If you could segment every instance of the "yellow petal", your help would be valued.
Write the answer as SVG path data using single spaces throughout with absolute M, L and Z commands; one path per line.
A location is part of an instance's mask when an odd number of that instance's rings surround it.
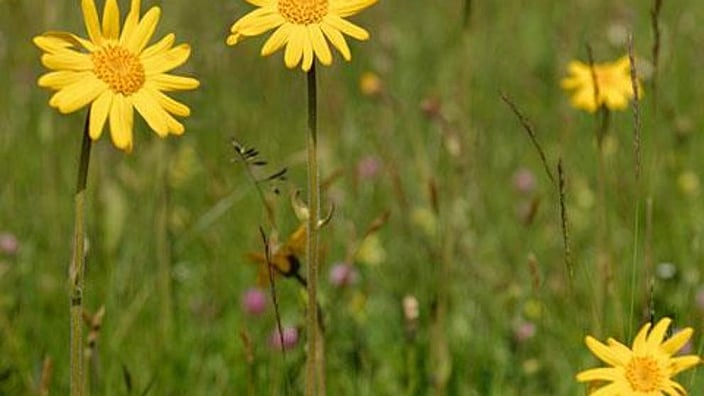
M 169 49 L 173 46 L 175 40 L 175 36 L 173 33 L 169 33 L 156 43 L 146 48 L 140 55 L 140 59 L 143 60 L 160 53 Z
M 602 387 L 595 391 L 590 394 L 590 396 L 609 396 L 626 395 L 630 395 L 632 392 L 626 393 L 622 388 L 621 383 L 612 383 Z
M 102 35 L 97 11 L 94 0 L 82 0 L 81 4 L 86 30 L 91 41 L 97 45 L 101 45 L 103 39 Z
M 304 25 L 303 30 L 303 56 L 301 66 L 303 71 L 308 72 L 313 64 L 314 58 L 313 49 L 310 37 L 309 31 Z
M 340 31 L 328 24 L 322 23 L 320 27 L 322 31 L 328 39 L 338 50 L 346 61 L 351 61 L 351 53 L 349 48 L 344 37 L 340 32 Z
M 141 0 L 132 0 L 131 3 L 130 9 L 124 23 L 123 30 L 122 34 L 120 38 L 120 44 L 124 45 L 126 38 L 131 37 L 139 21 L 139 16 L 141 5 Z
M 672 355 L 683 347 L 691 337 L 693 333 L 693 328 L 685 328 L 675 334 L 667 340 L 660 346 L 663 351 L 669 355 Z
M 139 22 L 130 36 L 125 38 L 125 45 L 128 50 L 136 54 L 141 53 L 153 34 L 159 21 L 161 11 L 159 7 L 152 7 Z
M 638 355 L 642 355 L 646 353 L 647 341 L 646 343 L 648 333 L 651 327 L 651 323 L 649 322 L 644 325 L 637 334 L 633 342 L 633 347 L 632 349 L 634 353 Z
M 278 15 L 282 18 L 278 11 L 276 7 L 271 6 L 267 7 L 259 8 L 247 14 L 243 17 L 236 21 L 230 28 L 230 32 L 234 34 L 241 33 L 241 29 L 248 29 L 250 25 L 254 25 L 258 24 L 259 19 L 268 17 L 272 15 Z
M 182 44 L 173 48 L 142 59 L 142 62 L 147 76 L 163 73 L 171 70 L 185 63 L 190 56 L 191 50 L 190 46 L 186 44 Z
M 263 46 L 261 50 L 261 56 L 267 56 L 271 54 L 279 49 L 288 42 L 289 35 L 292 28 L 292 24 L 283 24 L 276 30 L 272 33 Z
M 67 114 L 77 110 L 83 107 L 92 101 L 103 92 L 108 89 L 106 84 L 102 81 L 94 77 L 83 79 L 60 90 L 50 99 L 50 106 L 57 108 L 62 113 Z
M 375 4 L 379 0 L 356 0 L 358 1 L 336 2 L 330 2 L 330 8 L 331 12 L 343 18 L 349 16 L 354 15 L 371 6 Z
M 180 136 L 181 135 L 185 132 L 185 128 L 182 123 L 181 123 L 170 115 L 167 114 L 167 123 L 169 128 L 169 132 L 174 135 Z
M 286 46 L 284 57 L 285 64 L 289 68 L 294 68 L 300 61 L 303 55 L 303 42 L 305 38 L 306 31 L 304 26 L 297 25 L 293 25 L 289 36 L 289 40 Z
M 591 351 L 601 360 L 610 365 L 615 366 L 624 366 L 627 362 L 630 356 L 623 356 L 615 352 L 615 350 L 603 344 L 591 336 L 587 336 L 585 339 L 586 344 Z
M 93 72 L 87 71 L 79 72 L 67 70 L 61 70 L 44 74 L 39 78 L 38 83 L 40 87 L 58 90 L 82 80 L 90 78 L 93 76 Z
M 132 95 L 132 99 L 134 106 L 146 121 L 150 128 L 156 132 L 158 136 L 163 137 L 167 136 L 169 131 L 166 116 L 166 111 L 161 107 L 153 96 L 149 94 L 147 90 L 144 89 Z
M 616 368 L 611 367 L 609 368 L 599 368 L 589 369 L 581 372 L 577 374 L 576 378 L 579 382 L 602 381 L 614 381 L 623 376 Z
M 93 140 L 97 140 L 101 135 L 111 107 L 114 94 L 110 90 L 106 90 L 92 103 L 90 115 L 89 132 L 90 136 Z
M 151 77 L 148 81 L 149 84 L 153 84 L 154 88 L 163 91 L 186 90 L 191 90 L 196 88 L 200 85 L 199 81 L 193 78 L 166 74 L 160 74 Z
M 321 30 L 319 25 L 308 25 L 309 37 L 316 55 L 317 57 L 323 65 L 330 65 L 332 62 L 332 56 L 329 47 Z
M 93 43 L 71 33 L 58 31 L 48 31 L 40 36 L 36 36 L 33 40 L 34 44 L 44 51 L 50 53 L 60 52 L 62 50 L 82 47 L 91 52 L 95 51 L 97 48 Z
M 367 40 L 369 37 L 369 33 L 364 29 L 336 15 L 329 14 L 324 17 L 323 21 L 328 24 L 342 32 L 356 39 L 361 40 Z
M 133 130 L 133 111 L 132 106 L 122 94 L 114 94 L 111 109 L 110 107 L 109 119 L 111 138 L 115 146 L 119 149 L 129 152 L 132 150 Z
M 659 347 L 663 340 L 666 332 L 672 321 L 670 318 L 663 318 L 655 325 L 646 340 L 646 347 L 651 351 L 655 350 Z
M 150 91 L 151 93 L 161 107 L 165 109 L 168 112 L 181 117 L 186 117 L 190 115 L 190 108 L 184 104 L 168 96 L 157 90 Z
M 238 33 L 234 34 L 230 34 L 227 38 L 225 43 L 229 46 L 233 46 L 240 42 L 245 37 Z
M 49 69 L 60 70 L 87 71 L 93 69 L 93 63 L 90 57 L 90 55 L 66 49 L 66 50 L 53 53 L 49 53 L 42 55 L 41 60 L 42 64 Z
M 679 373 L 690 368 L 702 363 L 700 356 L 690 355 L 685 356 L 681 356 L 670 359 L 670 364 L 671 376 L 674 376 Z
M 273 14 L 266 15 L 256 18 L 252 20 L 248 23 L 243 25 L 238 29 L 238 33 L 247 36 L 255 36 L 261 34 L 281 25 L 286 22 L 284 18 L 279 14 L 277 13 L 271 13 Z
M 107 39 L 114 40 L 118 40 L 120 31 L 119 13 L 119 9 L 116 0 L 106 0 L 104 5 L 102 25 L 103 31 L 103 37 Z

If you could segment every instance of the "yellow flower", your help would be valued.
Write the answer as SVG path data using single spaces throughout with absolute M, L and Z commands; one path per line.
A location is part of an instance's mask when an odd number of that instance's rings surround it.
M 630 71 L 630 61 L 627 55 L 612 63 L 593 64 L 593 74 L 590 65 L 575 61 L 570 62 L 568 66 L 571 75 L 561 81 L 562 88 L 572 92 L 571 102 L 573 107 L 585 110 L 592 113 L 602 106 L 612 110 L 623 110 L 627 108 L 629 100 L 634 97 Z M 643 90 L 639 83 L 639 98 L 643 97 Z M 594 85 L 595 79 L 598 86 L 597 96 Z
M 246 0 L 252 4 L 259 7 L 234 23 L 231 28 L 231 32 L 226 41 L 228 45 L 235 45 L 247 36 L 256 36 L 272 29 L 277 28 L 264 44 L 261 51 L 261 56 L 267 56 L 285 46 L 284 62 L 288 68 L 294 68 L 300 63 L 303 70 L 309 71 L 313 63 L 313 54 L 324 65 L 330 65 L 333 59 L 327 41 L 331 42 L 348 62 L 352 57 L 343 33 L 359 40 L 366 40 L 370 37 L 367 31 L 343 18 L 356 14 L 377 2 L 377 0 Z
M 610 383 L 591 393 L 591 396 L 638 396 L 685 395 L 687 391 L 678 383 L 670 379 L 683 371 L 701 363 L 700 357 L 693 355 L 672 357 L 672 356 L 686 344 L 694 331 L 687 327 L 663 342 L 665 334 L 671 322 L 670 318 L 663 318 L 651 330 L 651 323 L 645 324 L 637 334 L 631 349 L 611 338 L 604 344 L 590 336 L 586 336 L 586 343 L 590 350 L 600 359 L 614 367 L 589 369 L 578 374 L 576 378 L 580 382 L 603 381 Z
M 41 58 L 42 64 L 52 71 L 41 76 L 38 81 L 39 86 L 58 91 L 51 97 L 49 104 L 64 114 L 73 112 L 90 104 L 89 135 L 94 140 L 98 139 L 108 118 L 112 141 L 116 147 L 129 152 L 133 145 L 133 109 L 137 110 L 160 138 L 170 134 L 181 135 L 185 127 L 171 115 L 187 117 L 191 110 L 185 105 L 162 93 L 168 91 L 196 89 L 199 80 L 165 73 L 187 62 L 191 48 L 186 44 L 174 46 L 175 34 L 169 34 L 147 48 L 147 44 L 154 32 L 160 16 L 160 7 L 153 7 L 140 19 L 140 0 L 132 0 L 130 10 L 121 29 L 119 8 L 116 0 L 106 0 L 101 25 L 94 0 L 81 0 L 88 40 L 67 32 L 48 32 L 34 38 L 33 42 L 44 52 Z

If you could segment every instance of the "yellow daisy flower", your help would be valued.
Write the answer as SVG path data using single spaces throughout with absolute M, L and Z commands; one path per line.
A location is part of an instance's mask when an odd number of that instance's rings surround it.
M 630 61 L 627 55 L 612 63 L 593 64 L 593 75 L 591 66 L 578 61 L 571 61 L 568 66 L 571 75 L 561 81 L 561 88 L 572 92 L 571 102 L 573 107 L 585 110 L 592 113 L 602 106 L 612 110 L 623 110 L 627 108 L 629 100 L 634 97 L 630 71 Z M 594 79 L 598 86 L 598 97 L 595 93 Z M 643 96 L 643 88 L 639 85 L 639 97 Z
M 590 350 L 600 359 L 614 367 L 590 369 L 579 373 L 576 378 L 581 382 L 601 381 L 610 383 L 592 392 L 590 396 L 639 396 L 686 395 L 687 393 L 683 386 L 671 379 L 680 372 L 700 364 L 701 360 L 699 356 L 691 355 L 673 357 L 673 355 L 685 345 L 693 334 L 692 328 L 685 328 L 663 342 L 664 337 L 671 322 L 670 318 L 663 318 L 651 330 L 651 323 L 645 324 L 637 334 L 631 349 L 611 338 L 604 344 L 590 336 L 586 336 L 586 343 Z
M 377 0 L 246 0 L 252 4 L 259 7 L 234 23 L 231 28 L 231 32 L 226 41 L 228 45 L 235 45 L 247 36 L 256 36 L 272 29 L 277 28 L 264 44 L 261 51 L 262 56 L 267 56 L 285 46 L 284 62 L 288 68 L 294 68 L 300 63 L 303 71 L 310 70 L 315 56 L 324 65 L 330 65 L 333 59 L 327 41 L 331 42 L 348 62 L 352 57 L 343 33 L 359 40 L 368 40 L 369 32 L 343 18 L 356 14 L 377 2 Z
M 160 16 L 160 7 L 153 7 L 140 19 L 140 0 L 132 0 L 130 10 L 121 29 L 117 0 L 106 0 L 101 25 L 94 0 L 82 0 L 81 4 L 88 40 L 67 32 L 48 32 L 34 38 L 33 42 L 44 52 L 41 58 L 42 64 L 52 71 L 41 76 L 38 81 L 39 86 L 58 91 L 50 99 L 49 104 L 64 114 L 74 112 L 90 103 L 89 135 L 94 140 L 98 139 L 108 118 L 112 141 L 116 147 L 129 152 L 133 145 L 133 109 L 137 110 L 159 137 L 184 134 L 184 126 L 172 116 L 187 117 L 191 110 L 185 105 L 167 96 L 162 92 L 194 89 L 200 85 L 197 79 L 165 73 L 187 62 L 191 50 L 189 45 L 181 44 L 174 47 L 175 34 L 169 34 L 153 45 L 146 47 L 154 32 Z

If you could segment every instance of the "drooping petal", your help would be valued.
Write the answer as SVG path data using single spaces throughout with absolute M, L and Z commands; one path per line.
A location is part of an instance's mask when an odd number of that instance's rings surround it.
M 34 44 L 44 51 L 50 53 L 59 52 L 66 49 L 70 49 L 82 47 L 91 52 L 95 51 L 98 47 L 91 42 L 71 33 L 58 31 L 48 31 L 41 35 L 33 38 Z
M 603 381 L 614 381 L 622 377 L 622 373 L 618 369 L 614 368 L 596 368 L 583 371 L 577 374 L 576 379 L 580 382 Z
M 319 25 L 309 25 L 308 28 L 310 41 L 317 57 L 323 65 L 328 65 L 332 64 L 332 55 L 330 51 L 329 47 L 321 30 Z
M 278 13 L 268 13 L 270 14 L 263 15 L 256 18 L 252 18 L 249 22 L 240 26 L 237 30 L 238 33 L 247 36 L 255 36 L 264 33 L 285 23 L 285 19 Z
M 114 94 L 110 90 L 106 90 L 92 103 L 91 107 L 89 127 L 89 132 L 90 136 L 93 140 L 97 140 L 101 135 L 111 107 Z
M 68 114 L 81 108 L 91 102 L 103 92 L 108 89 L 106 84 L 102 81 L 94 77 L 90 77 L 81 80 L 58 91 L 50 100 L 50 105 L 58 109 L 61 113 Z
M 91 71 L 86 71 L 80 72 L 68 70 L 59 70 L 42 75 L 38 80 L 38 84 L 40 87 L 53 89 L 55 90 L 59 90 L 67 86 L 91 77 L 94 75 Z
M 67 49 L 59 52 L 49 53 L 42 55 L 41 60 L 42 64 L 49 69 L 60 70 L 86 71 L 93 69 L 93 63 L 90 57 L 90 55 Z
M 263 7 L 273 3 L 273 0 L 245 0 L 249 3 L 253 5 Z
M 249 25 L 254 25 L 258 24 L 257 20 L 273 15 L 280 15 L 276 7 L 270 6 L 272 7 L 265 7 L 259 8 L 249 13 L 235 22 L 230 28 L 230 32 L 234 34 L 241 33 L 241 29 L 247 29 Z
M 293 68 L 297 66 L 303 55 L 303 42 L 305 38 L 306 31 L 304 26 L 297 25 L 293 25 L 292 30 L 289 36 L 289 40 L 286 46 L 284 57 L 285 65 L 289 68 Z
M 304 25 L 303 30 L 303 56 L 301 64 L 302 71 L 308 72 L 312 66 L 314 58 L 314 53 L 310 37 L 309 31 Z
M 351 52 L 349 48 L 343 35 L 335 28 L 323 22 L 320 26 L 321 30 L 330 41 L 338 50 L 346 61 L 351 61 Z
M 133 133 L 132 129 L 133 125 L 133 111 L 132 106 L 122 94 L 114 94 L 109 116 L 110 132 L 113 144 L 118 148 L 127 152 L 131 151 L 133 143 Z
M 132 100 L 135 107 L 145 120 L 151 129 L 155 131 L 159 137 L 165 137 L 169 131 L 166 119 L 166 112 L 158 103 L 154 97 L 147 92 L 144 88 L 132 96 Z
M 84 17 L 85 26 L 89 37 L 92 42 L 98 45 L 101 45 L 103 40 L 97 9 L 94 0 L 81 0 L 81 6 Z
M 278 50 L 288 42 L 290 33 L 292 29 L 292 24 L 284 24 L 273 32 L 263 46 L 261 50 L 261 56 L 267 56 Z
M 175 135 L 179 136 L 181 135 L 185 132 L 185 128 L 182 123 L 181 123 L 172 116 L 171 115 L 167 113 L 167 124 L 169 129 L 169 133 Z
M 181 117 L 186 117 L 190 115 L 190 108 L 184 104 L 168 96 L 157 90 L 153 90 L 152 95 L 156 100 L 160 106 L 168 112 Z
M 627 362 L 628 356 L 621 356 L 621 354 L 615 353 L 616 352 L 612 349 L 590 336 L 585 337 L 585 342 L 589 349 L 600 359 L 606 363 L 615 366 L 624 366 Z
M 627 393 L 624 393 L 622 387 L 619 383 L 612 383 L 602 387 L 595 391 L 590 394 L 590 396 L 608 396 L 627 395 Z
M 119 8 L 116 0 L 106 0 L 104 7 L 102 25 L 102 33 L 104 38 L 111 40 L 118 40 L 120 32 L 119 12 Z

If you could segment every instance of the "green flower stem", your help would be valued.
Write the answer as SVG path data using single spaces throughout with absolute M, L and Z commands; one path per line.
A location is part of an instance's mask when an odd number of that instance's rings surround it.
M 90 110 L 86 117 L 80 155 L 77 184 L 75 195 L 75 207 L 74 242 L 72 258 L 69 274 L 70 300 L 70 369 L 71 375 L 70 396 L 85 396 L 85 375 L 83 355 L 83 321 L 82 317 L 83 309 L 84 270 L 85 258 L 84 250 L 85 230 L 85 195 L 91 148 L 91 141 L 89 133 Z
M 317 300 L 317 285 L 319 261 L 318 233 L 320 190 L 319 174 L 317 154 L 317 96 L 315 62 L 307 74 L 308 106 L 308 137 L 307 141 L 308 167 L 308 205 L 307 234 L 307 289 L 308 299 L 306 333 L 307 337 L 306 382 L 306 396 L 315 396 L 317 391 L 317 373 L 323 371 L 323 367 L 317 367 L 322 355 L 317 352 L 323 341 L 319 339 Z

